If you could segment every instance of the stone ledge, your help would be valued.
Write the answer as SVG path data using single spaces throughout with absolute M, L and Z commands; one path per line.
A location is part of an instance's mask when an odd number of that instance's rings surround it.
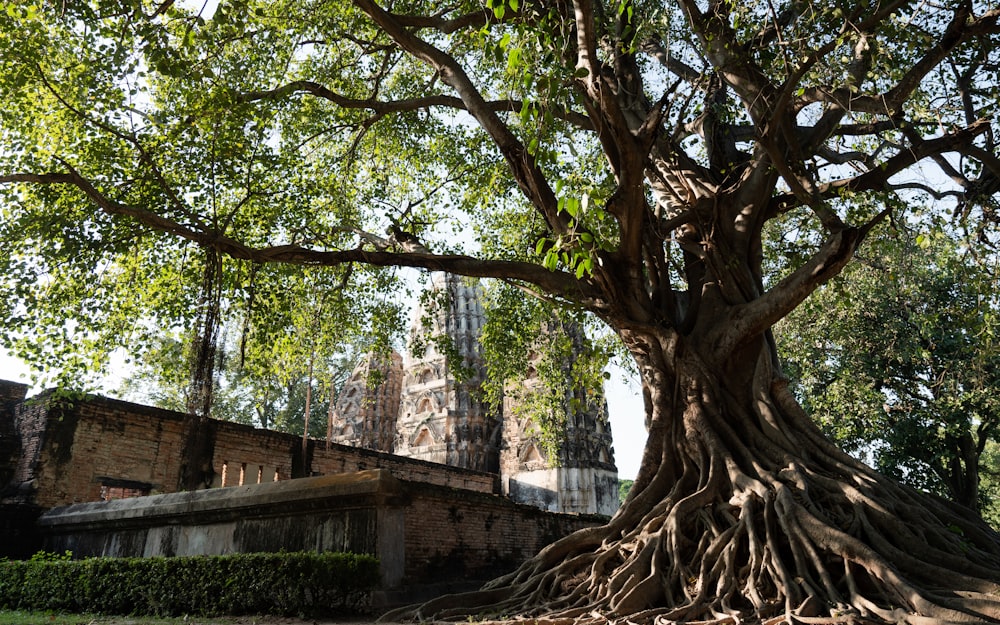
M 168 522 L 174 517 L 188 521 L 201 520 L 221 521 L 240 518 L 246 510 L 252 510 L 255 516 L 268 516 L 272 514 L 288 514 L 287 506 L 294 505 L 297 510 L 321 509 L 334 504 L 341 508 L 353 500 L 359 505 L 390 502 L 402 497 L 403 489 L 401 482 L 384 469 L 373 469 L 360 472 L 294 479 L 268 483 L 208 489 L 99 502 L 83 503 L 51 509 L 39 518 L 38 524 L 48 530 L 58 532 L 61 526 L 80 526 L 97 523 L 104 525 L 141 525 Z

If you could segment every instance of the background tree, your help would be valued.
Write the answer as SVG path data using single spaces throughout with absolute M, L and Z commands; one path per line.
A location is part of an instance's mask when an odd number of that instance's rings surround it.
M 946 497 L 979 512 L 997 493 L 985 493 L 981 487 L 980 468 L 987 444 L 997 441 L 1000 418 L 1000 350 L 997 345 L 998 323 L 995 260 L 991 255 L 978 257 L 945 235 L 945 224 L 938 223 L 918 234 L 905 227 L 870 242 L 849 269 L 782 321 L 776 331 L 779 347 L 804 407 L 819 418 L 822 429 L 853 453 L 873 457 L 876 468 L 900 481 Z
M 619 498 L 622 504 L 626 499 L 628 494 L 634 482 L 633 480 L 629 480 L 619 480 Z
M 165 1 L 109 0 L 38 7 L 6 4 L 0 15 L 0 147 L 8 238 L 34 223 L 48 224 L 5 261 L 48 277 L 57 257 L 84 277 L 103 265 L 92 262 L 140 228 L 175 250 L 201 249 L 244 263 L 339 267 L 346 287 L 362 285 L 349 266 L 406 266 L 502 280 L 549 301 L 590 312 L 619 336 L 641 374 L 649 435 L 640 472 L 624 506 L 608 524 L 562 539 L 483 592 L 431 602 L 413 614 L 524 614 L 604 623 L 608 616 L 644 621 L 823 620 L 927 623 L 1000 621 L 1000 544 L 995 533 L 971 512 L 885 478 L 831 445 L 796 402 L 780 366 L 770 328 L 848 264 L 869 232 L 911 211 L 903 187 L 952 203 L 960 228 L 991 238 L 1000 168 L 996 142 L 999 8 L 988 0 L 863 3 L 595 0 L 544 3 L 519 0 L 398 1 L 384 6 L 372 0 L 225 1 L 208 20 Z M 812 244 L 773 285 L 763 283 L 764 224 L 780 217 L 801 218 Z M 15 279 L 1 305 L 26 315 Z M 85 254 L 81 259 L 48 245 L 65 240 Z M 921 181 L 924 164 L 941 174 L 942 183 Z
M 576 414 L 606 415 L 605 398 L 601 390 L 609 374 L 605 372 L 610 360 L 621 344 L 591 324 L 588 333 L 587 320 L 579 311 L 555 310 L 543 301 L 525 298 L 519 290 L 508 285 L 498 284 L 487 292 L 485 300 L 487 319 L 482 331 L 483 359 L 489 373 L 482 389 L 487 405 L 499 405 L 507 399 L 507 408 L 515 419 L 533 422 L 535 442 L 544 450 L 548 463 L 558 466 L 573 455 L 566 453 L 567 438 L 575 427 Z

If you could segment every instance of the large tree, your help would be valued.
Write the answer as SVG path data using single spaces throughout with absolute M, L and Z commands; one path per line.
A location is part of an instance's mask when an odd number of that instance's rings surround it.
M 606 617 L 669 621 L 1000 622 L 1000 539 L 970 511 L 889 481 L 831 444 L 796 403 L 780 367 L 769 328 L 845 267 L 873 227 L 908 214 L 907 189 L 949 202 L 960 228 L 990 238 L 1000 170 L 996 134 L 999 9 L 990 1 L 829 2 L 692 0 L 454 1 L 296 0 L 223 2 L 208 20 L 167 1 L 97 0 L 32 7 L 8 3 L 0 14 L 0 136 L 7 219 L 12 223 L 55 222 L 79 248 L 99 248 L 139 229 L 255 264 L 406 266 L 500 279 L 548 300 L 591 312 L 619 336 L 641 372 L 648 436 L 640 473 L 625 505 L 609 523 L 560 540 L 484 591 L 427 603 L 416 614 L 521 614 L 603 622 Z M 807 255 L 792 254 L 784 279 L 764 286 L 762 226 L 782 218 L 799 218 L 814 242 Z

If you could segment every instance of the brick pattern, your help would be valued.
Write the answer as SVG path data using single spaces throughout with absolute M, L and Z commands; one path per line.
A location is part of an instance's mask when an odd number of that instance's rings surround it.
M 146 485 L 152 494 L 176 492 L 181 464 L 185 414 L 94 396 L 68 403 L 51 395 L 44 395 L 16 408 L 13 424 L 20 440 L 20 452 L 11 486 L 34 480 L 33 491 L 20 497 L 44 508 L 99 500 L 108 485 L 121 488 L 121 482 L 130 482 L 129 488 L 140 493 Z M 376 468 L 386 468 L 401 479 L 485 493 L 499 493 L 496 475 L 420 461 L 371 450 L 310 440 L 303 455 L 301 437 L 218 420 L 214 424 L 213 486 L 229 486 L 287 479 L 291 477 L 352 472 Z
M 375 353 L 366 355 L 352 373 L 339 394 L 329 426 L 327 440 L 343 444 L 393 453 L 402 386 L 403 370 L 402 357 L 394 350 L 387 359 L 380 359 Z M 374 370 L 382 374 L 384 380 L 375 388 L 369 388 L 369 378 Z
M 11 486 L 18 486 L 28 482 L 34 478 L 39 463 L 44 442 L 44 432 L 48 411 L 46 406 L 28 404 L 18 405 L 11 413 L 5 414 L 5 418 L 13 418 L 15 432 L 18 438 L 20 452 L 17 458 L 11 482 Z
M 151 493 L 176 491 L 180 465 L 183 436 L 183 415 L 153 408 L 96 398 L 75 402 L 71 408 L 48 405 L 32 406 L 35 422 L 44 421 L 44 435 L 33 472 L 37 487 L 34 503 L 46 508 L 66 504 L 101 500 L 103 480 L 124 480 L 149 484 Z
M 533 507 L 486 495 L 443 489 L 411 483 L 407 486 L 411 496 L 407 509 L 405 533 L 406 579 L 412 583 L 432 583 L 455 579 L 486 580 L 509 571 L 553 541 L 581 528 L 593 526 L 601 522 L 597 516 L 552 514 Z
M 156 555 L 186 555 L 260 551 L 347 550 L 379 556 L 386 589 L 457 585 L 466 589 L 511 570 L 551 542 L 581 528 L 596 525 L 602 520 L 591 516 L 548 513 L 495 496 L 422 483 L 397 480 L 385 471 L 366 471 L 345 476 L 314 478 L 236 489 L 210 489 L 195 493 L 72 506 L 50 511 L 37 523 L 47 550 L 58 552 L 69 550 L 78 556 L 134 557 Z
M 0 403 L 5 404 L 10 404 L 19 403 L 23 401 L 29 388 L 27 384 L 25 384 L 4 380 L 0 380 Z

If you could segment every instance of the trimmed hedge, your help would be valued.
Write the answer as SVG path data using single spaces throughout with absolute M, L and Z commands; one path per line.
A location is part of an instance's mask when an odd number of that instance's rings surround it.
M 253 614 L 292 615 L 315 615 L 365 611 L 371 592 L 379 582 L 378 561 L 371 556 L 337 553 L 262 553 L 210 556 L 136 558 L 92 558 L 74 561 L 59 559 L 20 561 L 0 561 L 0 609 L 21 610 L 48 610 L 127 615 L 174 616 L 186 614 L 204 616 Z

